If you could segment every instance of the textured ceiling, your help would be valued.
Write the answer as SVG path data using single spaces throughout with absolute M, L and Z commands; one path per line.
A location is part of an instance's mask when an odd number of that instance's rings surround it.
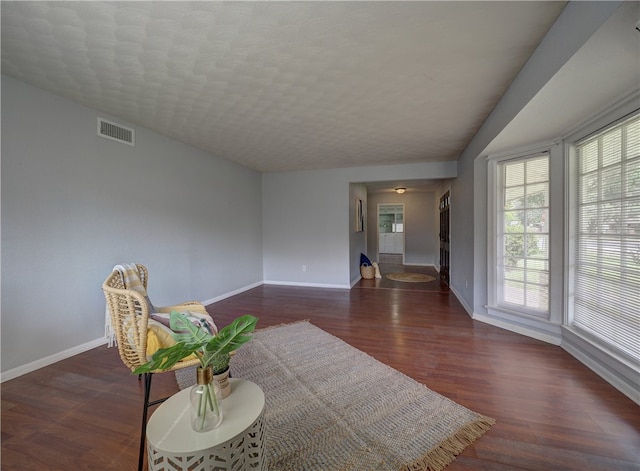
M 262 172 L 393 164 L 456 159 L 465 147 L 562 10 L 563 2 L 96 2 L 2 2 L 2 73 L 140 126 L 145 127 Z

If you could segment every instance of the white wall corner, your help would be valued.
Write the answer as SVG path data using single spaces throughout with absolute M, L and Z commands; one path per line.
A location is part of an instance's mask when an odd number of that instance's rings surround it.
M 471 318 L 474 318 L 474 315 L 473 310 L 463 299 L 452 285 L 450 285 L 449 288 L 451 292 L 455 295 L 457 299 L 461 304 L 467 313 Z

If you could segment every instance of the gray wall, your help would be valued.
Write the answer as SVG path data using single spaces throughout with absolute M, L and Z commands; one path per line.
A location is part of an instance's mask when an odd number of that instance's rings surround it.
M 456 162 L 429 162 L 431 163 L 291 172 L 280 172 L 263 174 L 263 207 L 264 275 L 265 283 L 271 283 L 348 288 L 359 277 L 359 261 L 360 251 L 351 252 L 351 248 L 361 247 L 353 239 L 361 236 L 353 232 L 354 209 L 352 183 L 394 180 L 454 178 L 456 173 Z M 307 266 L 307 271 L 302 272 L 302 265 Z M 367 207 L 372 205 L 368 200 Z
M 97 115 L 127 125 L 132 125 L 4 76 L 2 82 L 2 371 L 4 380 L 104 343 L 104 299 L 100 286 L 115 264 L 126 262 L 144 263 L 150 270 L 149 293 L 154 304 L 165 305 L 193 299 L 209 303 L 264 282 L 348 288 L 359 277 L 359 253 L 366 247 L 365 234 L 353 232 L 355 195 L 367 196 L 363 184 L 351 185 L 364 175 L 369 181 L 390 178 L 446 178 L 455 176 L 455 162 L 270 174 L 263 175 L 137 126 L 135 148 L 96 136 Z
M 451 182 L 450 225 L 450 287 L 469 313 L 473 313 L 474 265 L 474 232 L 478 232 L 482 229 L 476 229 L 474 215 L 474 191 L 473 166 L 463 165 L 459 161 L 458 170 L 458 178 Z M 482 220 L 478 220 L 478 224 L 483 225 Z
M 263 174 L 263 241 L 264 279 L 266 283 L 314 285 L 349 287 L 349 260 L 350 210 L 353 206 L 350 196 L 349 182 L 344 178 L 334 178 L 336 171 L 313 171 L 305 172 Z M 302 265 L 308 268 L 302 272 Z
M 404 203 L 405 207 L 404 219 L 405 223 L 405 265 L 435 265 L 437 252 L 434 243 L 434 232 L 437 236 L 438 227 L 434 225 L 434 192 L 419 191 L 417 192 L 408 192 L 401 195 L 394 193 L 368 193 L 368 201 L 367 254 L 372 261 L 377 258 L 378 251 L 377 218 L 377 204 L 397 204 Z
M 100 286 L 115 264 L 123 262 L 140 262 L 150 269 L 149 295 L 155 304 L 164 305 L 190 300 L 208 300 L 262 281 L 262 238 L 261 175 L 137 126 L 135 148 L 96 136 L 96 117 L 105 115 L 2 75 L 2 365 L 2 372 L 70 350 L 77 350 L 103 341 L 105 302 Z

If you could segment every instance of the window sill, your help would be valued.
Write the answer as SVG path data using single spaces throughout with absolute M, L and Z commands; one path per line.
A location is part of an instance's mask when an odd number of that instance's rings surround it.
M 561 329 L 559 324 L 551 322 L 547 319 L 536 316 L 529 315 L 514 311 L 506 310 L 502 307 L 490 306 L 486 306 L 487 314 L 485 315 L 474 313 L 473 318 L 480 321 L 523 335 L 555 345 L 560 345 L 562 341 Z

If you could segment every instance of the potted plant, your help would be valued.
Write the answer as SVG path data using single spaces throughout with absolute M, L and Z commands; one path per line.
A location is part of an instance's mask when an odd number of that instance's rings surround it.
M 214 380 L 217 381 L 221 389 L 221 399 L 227 398 L 231 391 L 229 377 L 230 370 L 229 369 L 230 360 L 234 352 L 230 353 L 225 353 L 216 355 L 211 362 L 212 371 Z
M 194 353 L 201 363 L 197 370 L 197 384 L 190 390 L 192 421 L 192 425 L 195 431 L 208 431 L 219 425 L 222 420 L 222 413 L 219 406 L 216 392 L 220 387 L 217 382 L 213 380 L 214 364 L 218 370 L 228 368 L 230 354 L 251 339 L 250 335 L 254 330 L 258 319 L 250 315 L 241 316 L 220 330 L 216 335 L 212 335 L 202 327 L 194 325 L 185 315 L 173 310 L 170 315 L 170 325 L 177 343 L 172 346 L 160 349 L 153 354 L 150 361 L 135 369 L 131 374 L 138 374 L 168 369 L 184 358 Z

